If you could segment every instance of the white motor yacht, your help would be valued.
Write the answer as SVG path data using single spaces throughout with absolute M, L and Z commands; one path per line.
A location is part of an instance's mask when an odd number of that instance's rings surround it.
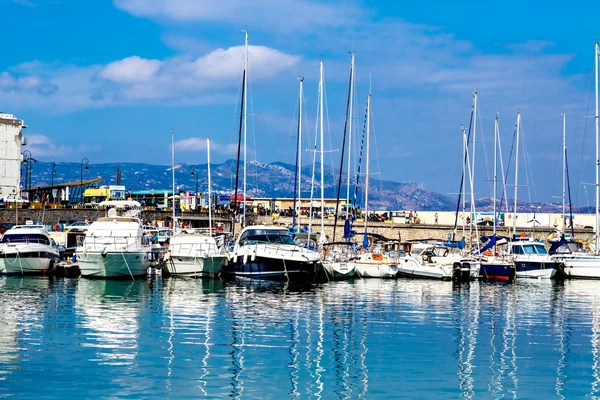
M 508 245 L 507 253 L 513 256 L 515 265 L 517 278 L 553 278 L 558 270 L 560 275 L 564 273 L 563 263 L 560 261 L 551 257 L 542 242 L 529 240 L 528 238 L 514 238 Z
M 76 252 L 82 277 L 129 277 L 133 278 L 146 275 L 150 265 L 158 251 L 159 245 L 152 245 L 144 243 L 144 235 L 141 222 L 138 217 L 141 210 L 140 203 L 133 201 L 103 201 L 100 206 L 108 209 L 107 216 L 99 218 L 90 225 L 85 236 L 78 244 Z
M 221 264 L 226 258 L 225 252 L 218 248 L 217 244 L 214 237 L 208 235 L 196 234 L 177 234 L 171 237 L 168 251 L 165 255 L 165 263 L 162 271 L 166 275 L 186 276 L 204 278 L 213 278 L 218 276 L 221 271 Z
M 228 254 L 227 259 L 222 268 L 222 274 L 227 277 L 242 277 L 285 281 L 312 282 L 317 274 L 320 261 L 320 253 L 295 244 L 287 229 L 275 226 L 256 225 L 247 227 L 242 230 L 233 248 Z
M 17 225 L 6 231 L 0 241 L 0 273 L 28 275 L 37 274 L 42 274 L 52 268 L 55 263 L 59 261 L 59 251 L 43 225 L 25 224 L 27 225 Z

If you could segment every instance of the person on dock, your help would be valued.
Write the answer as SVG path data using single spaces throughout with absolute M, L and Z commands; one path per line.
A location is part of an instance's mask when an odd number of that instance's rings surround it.
M 414 211 L 410 210 L 408 220 L 409 224 L 412 224 L 413 222 L 413 212 Z
M 437 225 L 438 225 L 438 215 L 437 211 L 434 215 L 434 224 Z

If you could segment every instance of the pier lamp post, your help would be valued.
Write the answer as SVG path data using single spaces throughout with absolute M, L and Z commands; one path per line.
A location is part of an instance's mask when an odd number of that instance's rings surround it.
M 53 186 L 54 181 L 54 177 L 56 174 L 56 163 L 54 162 L 52 163 L 51 180 L 51 189 L 50 196 L 52 203 L 54 203 L 54 199 L 53 195 L 54 191 Z
M 198 175 L 199 175 L 198 171 L 198 167 L 197 165 L 195 166 L 191 166 L 190 171 L 191 178 L 195 176 L 196 183 L 195 188 L 195 195 L 196 203 L 195 206 L 197 211 L 198 209 L 198 199 L 199 201 L 198 194 Z
M 22 163 L 26 165 L 25 174 L 23 185 L 25 190 L 29 189 L 28 188 L 29 176 L 29 160 L 31 157 L 31 153 L 28 149 L 22 152 L 23 159 Z
M 80 178 L 80 186 L 81 194 L 80 198 L 82 203 L 83 201 L 83 192 L 84 194 L 83 187 L 83 173 L 86 172 L 86 174 L 89 170 L 88 166 L 89 162 L 90 161 L 86 158 L 81 159 Z M 84 165 L 85 163 L 85 167 L 84 169 Z

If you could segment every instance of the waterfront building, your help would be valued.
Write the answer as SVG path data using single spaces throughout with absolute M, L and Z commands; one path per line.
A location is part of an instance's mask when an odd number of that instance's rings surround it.
M 23 159 L 22 152 L 22 147 L 25 143 L 22 133 L 22 129 L 27 128 L 23 121 L 10 114 L 0 112 L 0 199 L 5 199 L 11 197 L 20 197 L 20 192 L 19 188 L 20 180 L 20 167 Z

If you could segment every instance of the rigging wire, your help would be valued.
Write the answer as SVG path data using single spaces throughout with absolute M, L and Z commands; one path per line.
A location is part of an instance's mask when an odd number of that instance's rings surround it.
M 586 142 L 587 130 L 587 123 L 588 119 L 586 116 L 590 108 L 591 99 L 593 90 L 592 91 L 594 80 L 593 74 L 590 74 L 589 86 L 590 90 L 588 90 L 588 98 L 587 105 L 584 117 L 583 137 L 580 158 L 580 163 L 578 177 L 578 182 L 576 194 L 575 199 L 576 204 L 579 204 L 578 199 L 580 191 L 580 187 L 582 183 L 581 180 L 581 176 L 583 168 L 583 164 L 585 147 Z M 587 200 L 587 189 L 586 191 L 586 202 Z

